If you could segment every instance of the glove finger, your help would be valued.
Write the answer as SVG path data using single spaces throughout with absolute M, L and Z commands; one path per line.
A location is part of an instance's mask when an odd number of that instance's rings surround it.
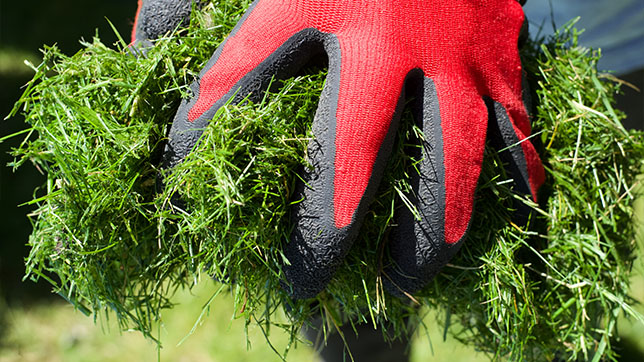
M 203 131 L 218 109 L 228 102 L 235 104 L 247 99 L 255 101 L 260 99 L 272 80 L 286 78 L 292 76 L 313 57 L 323 52 L 321 33 L 313 29 L 304 29 L 285 18 L 283 14 L 288 13 L 288 5 L 282 4 L 267 5 L 268 1 L 256 1 L 250 7 L 225 41 L 220 45 L 199 75 L 199 79 L 191 85 L 193 97 L 182 102 L 173 121 L 162 163 L 163 167 L 171 167 L 180 162 L 193 148 Z
M 486 96 L 485 101 L 489 112 L 488 135 L 491 145 L 499 151 L 499 156 L 505 167 L 506 175 L 514 181 L 514 191 L 522 195 L 530 195 L 533 201 L 537 201 L 537 191 L 545 179 L 545 172 L 537 152 L 532 142 L 526 138 L 525 132 L 517 127 L 504 106 Z M 514 206 L 516 210 L 514 217 L 516 223 L 524 224 L 531 209 L 526 204 L 517 200 Z M 527 134 L 530 135 L 530 129 L 526 129 Z
M 311 167 L 302 174 L 303 182 L 295 197 L 298 201 L 293 207 L 293 218 L 294 230 L 285 249 L 285 255 L 289 263 L 283 267 L 291 294 L 298 299 L 314 297 L 324 288 L 346 255 L 355 237 L 381 178 L 387 158 L 391 151 L 393 140 L 404 98 L 403 87 L 406 72 L 397 68 L 392 59 L 383 56 L 369 57 L 361 52 L 372 51 L 379 55 L 384 54 L 372 45 L 349 40 L 342 43 L 332 35 L 328 35 L 326 47 L 329 58 L 329 72 L 313 124 L 314 141 L 310 143 L 308 153 Z
M 449 105 L 440 111 L 435 83 L 430 79 L 425 77 L 422 92 L 423 104 L 414 106 L 421 112 L 416 118 L 422 127 L 424 138 L 419 141 L 422 146 L 416 157 L 421 160 L 417 167 L 418 172 L 411 173 L 412 192 L 408 197 L 417 210 L 416 216 L 407 208 L 400 208 L 396 219 L 398 226 L 392 231 L 390 249 L 392 264 L 384 270 L 386 287 L 392 294 L 400 296 L 417 291 L 426 285 L 458 251 L 468 227 L 473 207 L 475 186 L 480 172 L 485 136 L 485 129 L 476 129 L 474 125 L 485 125 L 488 117 L 488 131 L 496 147 L 507 149 L 501 155 L 510 167 L 509 172 L 517 183 L 518 191 L 531 195 L 536 199 L 536 191 L 543 181 L 543 168 L 533 145 L 525 139 L 524 133 L 515 125 L 505 107 L 487 97 L 476 103 L 477 112 L 469 114 L 467 126 L 473 128 L 468 133 L 469 146 L 459 145 L 459 141 L 445 136 L 448 128 L 444 121 L 449 113 Z M 459 153 L 458 166 L 449 161 L 455 149 Z M 521 124 L 529 135 L 529 124 L 525 122 Z M 449 199 L 449 195 L 462 195 L 462 199 Z M 454 180 L 461 180 L 461 184 L 447 182 L 450 177 Z M 466 188 L 462 187 L 468 182 L 475 181 Z M 450 210 L 449 206 L 454 204 L 458 207 Z
M 485 106 L 483 102 L 474 102 L 471 108 L 478 108 L 478 112 L 470 114 L 467 124 L 471 131 L 467 133 L 467 146 L 461 145 L 464 141 L 462 137 L 450 143 L 445 137 L 446 127 L 440 108 L 436 85 L 432 79 L 422 76 L 408 86 L 416 99 L 411 105 L 418 127 L 422 129 L 422 139 L 417 140 L 418 147 L 413 147 L 411 156 L 419 161 L 409 173 L 412 191 L 406 196 L 411 204 L 415 206 L 415 213 L 405 206 L 397 210 L 396 221 L 397 226 L 391 231 L 389 249 L 392 263 L 384 268 L 384 285 L 390 293 L 401 297 L 408 293 L 413 293 L 425 286 L 453 256 L 459 249 L 470 219 L 472 210 L 474 191 L 480 170 L 480 161 L 482 157 L 485 131 L 477 130 L 476 124 L 485 124 Z M 462 182 L 455 185 L 463 199 L 451 201 L 459 204 L 457 210 L 447 208 L 447 188 L 451 186 L 446 181 L 446 175 Z M 447 163 L 450 156 L 455 157 L 454 153 L 458 153 L 458 165 Z M 446 223 L 447 218 L 451 218 L 452 223 Z
M 186 25 L 189 20 L 192 6 L 193 0 L 139 0 L 131 36 L 132 42 L 138 45 L 149 46 L 151 45 L 150 41 L 158 38 L 174 30 L 181 25 Z M 200 5 L 199 1 L 196 5 Z

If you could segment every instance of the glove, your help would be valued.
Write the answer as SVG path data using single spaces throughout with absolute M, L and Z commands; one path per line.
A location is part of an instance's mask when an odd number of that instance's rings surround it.
M 403 108 L 409 98 L 417 122 L 424 132 L 421 162 L 412 176 L 413 191 L 410 196 L 420 215 L 418 219 L 408 210 L 399 211 L 390 239 L 391 264 L 383 271 L 385 284 L 391 293 L 401 295 L 419 290 L 449 261 L 464 240 L 472 214 L 475 191 L 481 168 L 488 127 L 496 145 L 508 149 L 505 153 L 517 191 L 536 199 L 537 191 L 544 180 L 544 171 L 537 153 L 528 138 L 531 132 L 522 92 L 522 70 L 517 45 L 524 16 L 518 0 L 377 0 L 256 0 L 212 57 L 191 87 L 194 97 L 183 102 L 174 119 L 164 153 L 163 167 L 172 167 L 186 157 L 217 110 L 227 102 L 237 103 L 247 98 L 260 99 L 273 78 L 282 79 L 292 76 L 310 61 L 328 56 L 328 75 L 313 123 L 314 141 L 310 142 L 308 155 L 313 169 L 304 173 L 292 214 L 294 230 L 284 252 L 289 262 L 284 268 L 288 289 L 296 299 L 314 297 L 324 288 L 350 248 L 381 179 Z
M 151 46 L 150 40 L 156 39 L 174 30 L 180 26 L 187 24 L 190 16 L 192 3 L 194 1 L 188 0 L 138 0 L 138 6 L 131 35 L 132 41 L 135 45 L 143 48 Z M 195 3 L 200 6 L 200 1 Z

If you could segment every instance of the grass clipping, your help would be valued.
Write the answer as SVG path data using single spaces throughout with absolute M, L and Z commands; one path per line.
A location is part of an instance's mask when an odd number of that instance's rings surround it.
M 528 44 L 523 54 L 536 106 L 533 128 L 547 172 L 547 183 L 528 229 L 510 223 L 514 198 L 495 150 L 487 149 L 468 241 L 443 272 L 411 300 L 401 300 L 382 292 L 380 270 L 394 211 L 403 204 L 398 196 L 406 189 L 405 170 L 414 163 L 400 151 L 418 135 L 409 116 L 405 114 L 396 152 L 358 240 L 328 288 L 313 301 L 291 302 L 280 287 L 283 244 L 287 241 L 290 197 L 310 138 L 310 127 L 325 74 L 315 71 L 284 82 L 279 91 L 268 94 L 260 104 L 223 108 L 206 130 L 197 150 L 169 174 L 164 190 L 156 192 L 157 165 L 169 122 L 192 80 L 240 16 L 246 3 L 231 1 L 213 4 L 195 15 L 189 28 L 160 41 L 143 57 L 134 58 L 122 41 L 115 50 L 95 39 L 74 56 L 63 55 L 54 47 L 44 48 L 44 58 L 13 112 L 23 112 L 30 127 L 21 146 L 14 150 L 15 167 L 31 162 L 48 177 L 46 185 L 35 193 L 30 255 L 26 261 L 28 278 L 49 280 L 55 291 L 87 314 L 114 313 L 123 328 L 134 328 L 152 337 L 162 309 L 171 307 L 173 291 L 213 278 L 234 297 L 236 317 L 263 326 L 288 329 L 295 343 L 300 326 L 314 317 L 322 317 L 330 330 L 344 323 L 368 323 L 387 326 L 392 339 L 421 327 L 426 310 L 439 309 L 440 323 L 460 340 L 496 357 L 514 359 L 597 359 L 614 357 L 611 341 L 621 312 L 644 321 L 631 307 L 628 291 L 629 274 L 635 253 L 632 201 L 644 154 L 643 134 L 625 131 L 611 103 L 617 84 L 605 81 L 596 71 L 597 53 L 577 47 L 575 32 L 569 29 L 545 45 Z M 172 206 L 169 200 L 178 193 L 186 203 L 185 211 Z M 287 310 L 287 319 L 277 317 L 280 310 Z

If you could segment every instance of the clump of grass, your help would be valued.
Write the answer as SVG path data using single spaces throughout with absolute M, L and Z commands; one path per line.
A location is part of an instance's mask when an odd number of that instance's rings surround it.
M 144 57 L 133 57 L 124 42 L 111 50 L 96 38 L 73 57 L 62 54 L 54 47 L 45 47 L 44 60 L 13 111 L 22 111 L 30 125 L 24 143 L 14 151 L 14 168 L 30 162 L 47 175 L 47 182 L 31 203 L 39 206 L 32 216 L 34 230 L 29 241 L 32 250 L 26 261 L 28 278 L 49 280 L 55 291 L 88 314 L 114 313 L 123 328 L 136 328 L 151 338 L 162 309 L 172 307 L 171 297 L 178 288 L 192 287 L 202 279 L 214 278 L 235 300 L 236 317 L 262 326 L 268 335 L 273 327 L 289 330 L 295 343 L 300 326 L 315 317 L 322 317 L 330 329 L 344 323 L 369 323 L 388 327 L 388 338 L 399 338 L 417 328 L 427 308 L 439 309 L 444 330 L 492 356 L 517 360 L 614 358 L 611 342 L 621 312 L 644 321 L 630 306 L 628 278 L 634 256 L 633 193 L 644 157 L 643 133 L 625 131 L 619 122 L 620 113 L 612 108 L 616 84 L 603 79 L 596 71 L 597 53 L 577 47 L 575 33 L 570 29 L 542 44 L 529 43 L 523 55 L 533 88 L 537 112 L 533 124 L 548 177 L 541 205 L 536 205 L 528 226 L 522 228 L 510 222 L 516 196 L 512 193 L 495 149 L 487 148 L 470 235 L 458 255 L 433 282 L 410 301 L 388 296 L 380 286 L 381 261 L 394 211 L 402 206 L 398 194 L 406 188 L 405 171 L 412 162 L 402 151 L 418 136 L 409 115 L 405 115 L 396 152 L 358 240 L 328 288 L 312 301 L 292 301 L 280 287 L 283 246 L 289 236 L 289 199 L 310 138 L 310 126 L 325 74 L 315 70 L 289 80 L 259 103 L 224 107 L 214 119 L 196 149 L 184 162 L 170 172 L 157 169 L 167 126 L 188 86 L 249 3 L 234 0 L 215 2 L 194 16 L 189 28 L 159 41 Z M 163 172 L 165 189 L 157 191 L 154 180 Z M 287 310 L 287 321 L 275 317 L 280 310 Z M 182 207 L 169 202 L 180 194 Z

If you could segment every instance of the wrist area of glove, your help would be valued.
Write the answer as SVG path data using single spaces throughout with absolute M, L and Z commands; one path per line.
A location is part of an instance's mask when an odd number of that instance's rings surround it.
M 197 7 L 201 6 L 203 2 L 198 0 L 138 0 L 138 7 L 132 32 L 131 37 L 132 43 L 145 44 L 150 44 L 150 41 L 158 38 L 180 27 L 188 24 L 193 4 Z

